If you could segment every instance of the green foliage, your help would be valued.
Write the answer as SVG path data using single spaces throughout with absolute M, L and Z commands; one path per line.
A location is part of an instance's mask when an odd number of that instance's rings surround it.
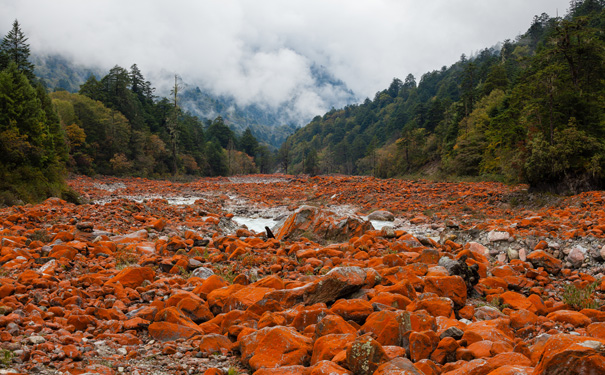
M 7 349 L 0 349 L 0 366 L 3 367 L 8 367 L 11 365 L 13 356 L 14 356 L 13 352 Z
M 577 310 L 588 309 L 599 309 L 602 304 L 600 301 L 594 298 L 594 292 L 600 284 L 600 279 L 583 288 L 579 288 L 573 284 L 569 284 L 564 286 L 561 296 L 561 301 Z
M 21 30 L 20 25 L 16 19 L 13 23 L 12 28 L 3 39 L 0 45 L 0 70 L 6 69 L 11 64 L 15 64 L 18 70 L 26 76 L 28 80 L 32 81 L 34 78 L 34 66 L 29 60 L 30 51 L 27 42 L 28 39 Z
M 260 145 L 249 129 L 242 136 L 241 141 L 220 116 L 207 124 L 206 128 L 196 117 L 180 110 L 180 87 L 176 79 L 172 98 L 156 100 L 150 83 L 146 80 L 135 63 L 129 71 L 118 66 L 113 67 L 108 74 L 100 80 L 92 76 L 81 86 L 79 95 L 61 91 L 52 93 L 53 103 L 65 132 L 70 155 L 68 164 L 70 169 L 78 173 L 128 176 L 159 177 L 178 174 L 215 176 L 239 173 L 255 173 L 259 164 L 265 172 L 272 168 L 273 159 L 267 148 Z M 254 160 L 244 157 L 239 149 L 249 154 Z
M 408 75 L 404 83 L 395 78 L 388 89 L 376 93 L 374 99 L 338 110 L 334 109 L 300 129 L 288 139 L 287 170 L 297 173 L 306 172 L 305 162 L 311 148 L 320 156 L 319 173 L 370 174 L 380 177 L 390 177 L 406 175 L 474 178 L 486 176 L 504 181 L 529 183 L 532 188 L 560 192 L 574 192 L 605 187 L 604 161 L 605 157 L 605 41 L 602 30 L 605 25 L 605 3 L 599 0 L 573 0 L 569 14 L 563 18 L 552 18 L 545 14 L 535 17 L 528 31 L 513 41 L 505 40 L 500 50 L 486 49 L 471 57 L 462 56 L 456 64 L 423 75 L 417 85 L 414 76 Z

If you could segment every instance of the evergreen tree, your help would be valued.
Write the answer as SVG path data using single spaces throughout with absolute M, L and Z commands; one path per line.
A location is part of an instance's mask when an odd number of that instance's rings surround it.
M 249 128 L 247 128 L 242 135 L 239 142 L 240 147 L 242 151 L 251 156 L 255 156 L 258 148 L 259 144 L 257 140 L 254 136 Z
M 11 62 L 16 64 L 18 70 L 24 74 L 30 81 L 34 81 L 34 65 L 28 61 L 30 53 L 29 44 L 26 43 L 28 39 L 21 30 L 20 25 L 16 19 L 13 23 L 13 27 L 3 39 L 0 45 L 0 55 L 3 55 L 0 59 L 0 70 L 6 69 Z

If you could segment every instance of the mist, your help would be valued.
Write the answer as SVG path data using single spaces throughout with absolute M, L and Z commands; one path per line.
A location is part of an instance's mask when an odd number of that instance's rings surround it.
M 233 97 L 238 105 L 256 105 L 273 109 L 286 106 L 291 115 L 309 118 L 351 100 L 350 89 L 356 101 L 360 101 L 387 87 L 394 77 L 403 79 L 410 72 L 419 80 L 422 74 L 452 64 L 464 53 L 468 55 L 525 32 L 530 25 L 533 17 L 542 13 L 563 15 L 568 7 L 569 0 L 510 0 L 505 2 L 493 0 L 437 0 L 422 2 L 407 0 L 260 0 L 157 1 L 5 0 L 0 3 L 0 31 L 5 36 L 14 19 L 18 19 L 34 54 L 60 54 L 78 63 L 107 69 L 119 65 L 128 68 L 135 62 L 161 95 L 167 93 L 171 76 L 178 74 L 184 81 L 215 94 Z M 313 66 L 320 67 L 343 85 L 321 82 L 313 74 Z

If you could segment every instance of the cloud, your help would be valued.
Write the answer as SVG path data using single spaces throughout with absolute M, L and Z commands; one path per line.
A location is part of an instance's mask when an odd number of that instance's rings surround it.
M 82 64 L 93 64 L 107 69 L 117 64 L 126 67 L 136 62 L 147 77 L 158 77 L 177 73 L 187 82 L 193 82 L 217 94 L 232 95 L 240 105 L 254 104 L 276 108 L 290 102 L 289 111 L 308 117 L 321 113 L 348 95 L 336 86 L 320 87 L 312 74 L 312 66 L 322 66 L 337 79 L 342 80 L 361 100 L 387 87 L 394 76 L 402 79 L 410 72 L 418 78 L 424 73 L 454 63 L 462 53 L 469 54 L 508 38 L 513 38 L 527 29 L 534 15 L 544 12 L 564 14 L 569 0 L 434 0 L 428 1 L 400 0 L 207 0 L 203 1 L 115 0 L 3 0 L 0 4 L 0 32 L 5 34 L 14 19 L 18 18 L 35 53 L 61 53 Z M 163 82 L 151 82 L 159 88 L 163 87 Z

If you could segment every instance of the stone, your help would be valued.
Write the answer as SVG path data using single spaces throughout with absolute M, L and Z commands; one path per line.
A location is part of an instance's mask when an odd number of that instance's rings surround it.
M 508 233 L 509 232 L 492 230 L 488 234 L 488 241 L 491 242 L 508 241 L 510 238 L 510 234 Z
M 562 262 L 552 256 L 541 250 L 537 250 L 530 253 L 527 257 L 527 259 L 535 268 L 542 267 L 548 272 L 552 274 L 557 274 L 561 271 L 562 267 Z
M 376 375 L 425 375 L 424 373 L 417 369 L 411 361 L 406 358 L 398 357 L 391 360 L 390 361 L 379 366 L 373 374 Z
M 378 210 L 373 212 L 368 215 L 368 220 L 385 221 L 394 221 L 395 217 L 391 212 L 384 210 Z
M 200 267 L 193 270 L 190 277 L 197 277 L 203 280 L 205 280 L 209 278 L 214 275 L 214 273 L 211 269 L 204 267 Z
M 312 305 L 318 303 L 329 303 L 354 292 L 360 289 L 366 282 L 367 272 L 363 269 L 359 267 L 338 267 L 333 269 L 320 279 L 305 289 L 303 298 L 306 305 Z
M 370 335 L 364 335 L 356 338 L 346 352 L 346 358 L 347 368 L 352 371 L 354 375 L 370 375 L 374 373 L 380 365 L 388 361 L 389 359 L 386 353 L 378 341 L 374 340 Z
M 119 283 L 124 287 L 133 288 L 133 289 L 142 285 L 144 281 L 151 281 L 155 278 L 155 274 L 154 270 L 149 267 L 126 267 L 115 276 L 106 282 L 106 285 L 109 285 Z
M 605 357 L 603 354 L 605 351 L 605 340 L 601 339 L 563 334 L 559 334 L 550 337 L 545 343 L 540 360 L 535 368 L 534 375 L 572 375 L 605 374 Z
M 586 257 L 587 249 L 579 245 L 578 245 L 574 247 L 573 247 L 569 253 L 567 257 L 567 261 L 571 263 L 573 267 L 577 268 L 581 266 L 584 261 Z
M 279 327 L 267 327 L 246 336 L 240 340 L 240 348 L 243 362 L 247 364 L 255 371 L 262 368 L 275 368 L 284 366 L 303 365 L 309 361 L 311 349 L 311 339 L 298 333 L 293 328 L 277 326 Z
M 424 278 L 425 287 L 424 291 L 427 292 L 436 293 L 438 296 L 450 298 L 454 303 L 455 307 L 458 309 L 465 305 L 467 298 L 467 286 L 464 280 L 459 276 L 449 276 L 445 277 L 435 276 L 430 276 Z

